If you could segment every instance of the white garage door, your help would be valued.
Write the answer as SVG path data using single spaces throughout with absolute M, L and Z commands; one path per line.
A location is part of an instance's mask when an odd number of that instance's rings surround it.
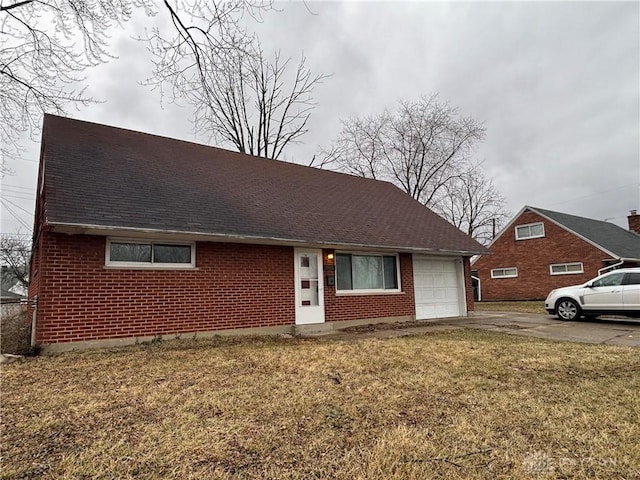
M 416 319 L 455 317 L 461 315 L 461 301 L 464 297 L 461 292 L 461 284 L 458 272 L 459 264 L 457 260 L 443 259 L 418 255 L 413 255 L 413 266 L 416 312 Z

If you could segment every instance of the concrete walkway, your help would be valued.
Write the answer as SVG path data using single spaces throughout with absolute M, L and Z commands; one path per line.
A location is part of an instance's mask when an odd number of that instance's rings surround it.
M 603 319 L 575 322 L 563 322 L 549 315 L 501 312 L 476 312 L 474 316 L 425 321 L 423 325 L 404 328 L 399 323 L 397 328 L 387 325 L 372 326 L 371 329 L 362 328 L 355 331 L 349 329 L 309 335 L 339 340 L 348 340 L 360 338 L 387 338 L 420 334 L 446 330 L 469 328 L 487 330 L 509 334 L 576 342 L 640 347 L 640 319 Z

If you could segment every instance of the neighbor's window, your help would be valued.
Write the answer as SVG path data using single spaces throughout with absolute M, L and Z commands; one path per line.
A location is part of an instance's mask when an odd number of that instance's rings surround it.
M 187 268 L 195 266 L 195 244 L 190 243 L 186 244 L 178 244 L 159 242 L 150 242 L 122 240 L 108 240 L 107 247 L 106 265 L 113 266 L 148 267 L 162 267 Z
M 390 255 L 354 254 L 336 253 L 336 277 L 337 291 L 359 291 L 382 290 L 399 290 L 398 255 Z
M 584 273 L 583 268 L 583 263 L 579 262 L 573 262 L 575 263 L 554 264 L 550 265 L 550 274 L 553 275 L 578 274 Z
M 536 223 L 524 225 L 516 226 L 515 230 L 516 232 L 516 240 L 520 240 L 536 238 L 540 238 L 545 236 L 544 227 L 543 223 L 541 221 L 540 223 Z
M 491 270 L 491 278 L 514 278 L 518 276 L 518 272 L 516 267 L 511 267 L 507 268 L 499 268 Z

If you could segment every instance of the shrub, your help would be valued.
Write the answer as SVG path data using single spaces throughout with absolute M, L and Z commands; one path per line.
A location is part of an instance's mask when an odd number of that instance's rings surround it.
M 34 353 L 30 343 L 30 326 L 26 311 L 17 313 L 2 315 L 0 330 L 0 352 L 19 355 L 24 355 Z

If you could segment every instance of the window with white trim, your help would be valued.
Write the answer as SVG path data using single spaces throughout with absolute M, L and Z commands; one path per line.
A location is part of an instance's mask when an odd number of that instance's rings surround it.
M 155 242 L 151 241 L 123 239 L 107 239 L 105 266 L 144 268 L 195 268 L 195 243 Z
M 541 221 L 540 223 L 535 223 L 523 225 L 516 226 L 515 228 L 516 240 L 523 240 L 527 239 L 540 238 L 545 236 L 544 225 Z
M 497 268 L 491 270 L 491 278 L 513 278 L 518 277 L 518 271 L 516 267 L 509 267 L 505 268 Z
M 362 292 L 385 291 L 400 291 L 398 255 L 336 253 L 336 291 L 341 292 Z
M 583 267 L 583 263 L 579 262 L 575 262 L 571 263 L 555 264 L 550 265 L 550 275 L 556 275 L 579 274 L 584 273 Z

